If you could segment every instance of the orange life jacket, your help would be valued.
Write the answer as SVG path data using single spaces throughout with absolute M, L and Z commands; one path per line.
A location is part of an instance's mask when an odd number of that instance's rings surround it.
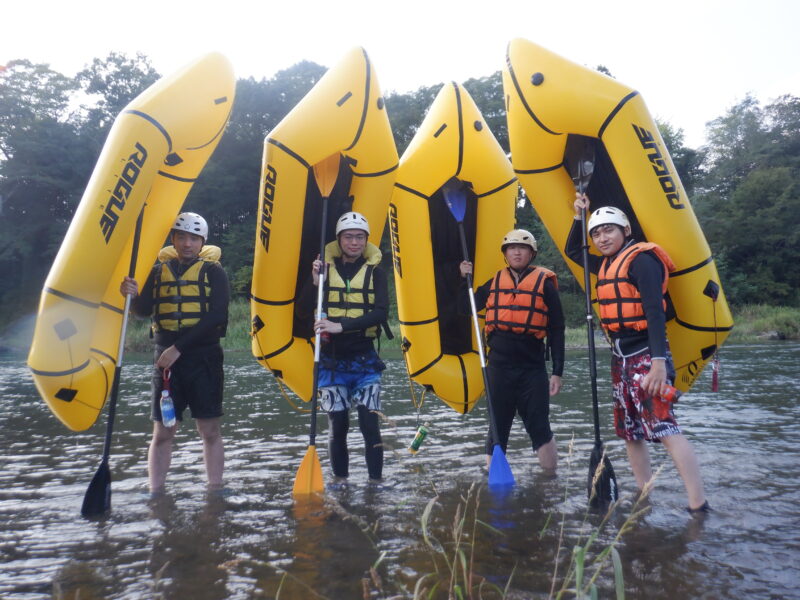
M 548 310 L 544 300 L 544 285 L 547 278 L 552 278 L 553 284 L 557 286 L 556 274 L 550 270 L 536 266 L 516 284 L 508 267 L 497 273 L 492 282 L 486 304 L 486 332 L 490 333 L 494 330 L 509 331 L 519 334 L 529 334 L 541 339 L 547 335 Z
M 647 322 L 644 312 L 639 290 L 629 278 L 630 265 L 636 256 L 642 252 L 652 251 L 663 265 L 662 295 L 666 294 L 669 274 L 675 267 L 668 254 L 656 244 L 639 242 L 624 249 L 612 260 L 606 257 L 601 264 L 596 287 L 601 323 L 607 331 L 616 332 L 626 329 L 641 331 L 647 329 Z M 662 300 L 665 312 L 667 307 L 666 300 Z

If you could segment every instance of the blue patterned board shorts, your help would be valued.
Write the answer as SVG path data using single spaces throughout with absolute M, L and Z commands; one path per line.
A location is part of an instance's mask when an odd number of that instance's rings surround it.
M 322 358 L 319 371 L 319 395 L 320 407 L 323 411 L 332 412 L 348 410 L 354 406 L 364 405 L 370 411 L 381 411 L 380 386 L 381 372 L 387 368 L 375 351 L 353 357 L 336 359 Z
M 617 436 L 626 440 L 643 440 L 656 442 L 665 437 L 682 433 L 676 421 L 672 406 L 670 406 L 668 419 L 659 419 L 653 412 L 653 398 L 641 389 L 641 378 L 649 372 L 651 364 L 651 355 L 646 351 L 624 358 L 612 354 L 611 368 L 614 417 L 614 425 Z M 670 383 L 674 380 L 675 373 L 670 352 L 667 352 L 667 376 Z

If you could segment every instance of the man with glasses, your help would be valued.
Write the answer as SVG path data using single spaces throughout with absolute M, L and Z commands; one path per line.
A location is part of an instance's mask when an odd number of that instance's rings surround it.
M 587 227 L 591 240 L 602 256 L 589 255 L 589 270 L 597 276 L 596 288 L 601 324 L 612 342 L 612 362 L 611 367 L 615 428 L 617 436 L 625 440 L 627 453 L 638 488 L 642 490 L 652 477 L 648 447 L 644 442 L 662 442 L 669 452 L 683 480 L 688 498 L 689 513 L 703 513 L 709 510 L 697 460 L 690 442 L 685 438 L 676 422 L 672 404 L 661 399 L 674 379 L 675 374 L 666 334 L 666 295 L 669 273 L 675 266 L 665 251 L 656 244 L 637 242 L 632 238 L 630 223 L 624 212 L 608 205 L 592 212 Z M 574 204 L 575 218 L 566 243 L 565 254 L 578 265 L 583 262 L 581 221 L 581 210 L 590 206 L 586 194 L 577 194 Z
M 314 315 L 320 271 L 324 262 L 318 257 L 312 265 L 312 278 L 303 289 L 297 303 L 297 316 L 304 319 L 314 318 L 314 331 L 320 333 L 321 349 L 318 392 L 321 409 L 329 414 L 329 452 L 335 485 L 342 485 L 350 473 L 347 443 L 350 407 L 356 406 L 360 428 L 365 441 L 365 456 L 370 482 L 379 482 L 382 476 L 383 452 L 379 418 L 381 373 L 385 368 L 374 347 L 374 342 L 387 322 L 389 301 L 386 275 L 379 267 L 382 252 L 367 240 L 370 230 L 367 221 L 359 212 L 347 212 L 338 219 L 336 229 L 337 239 L 326 246 L 324 263 L 326 270 L 323 295 L 323 315 Z

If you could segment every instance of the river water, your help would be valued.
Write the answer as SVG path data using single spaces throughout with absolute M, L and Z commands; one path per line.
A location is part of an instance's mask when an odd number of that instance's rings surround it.
M 106 414 L 88 432 L 71 433 L 55 419 L 37 395 L 21 357 L 0 356 L 0 423 L 3 435 L 0 457 L 0 597 L 7 599 L 179 598 L 200 600 L 266 598 L 413 598 L 415 589 L 444 598 L 469 577 L 474 598 L 544 598 L 575 585 L 573 548 L 589 543 L 582 583 L 595 576 L 600 598 L 616 598 L 614 567 L 609 556 L 597 566 L 603 550 L 613 545 L 619 554 L 625 598 L 800 598 L 800 441 L 799 396 L 800 343 L 777 343 L 723 348 L 720 393 L 711 393 L 708 372 L 678 406 L 678 418 L 698 454 L 713 512 L 701 519 L 684 513 L 685 495 L 674 467 L 661 446 L 652 449 L 654 468 L 662 468 L 648 500 L 634 505 L 633 480 L 622 443 L 613 436 L 608 400 L 607 352 L 600 352 L 601 431 L 622 491 L 622 500 L 609 516 L 587 512 L 585 485 L 593 436 L 585 351 L 569 351 L 564 391 L 552 400 L 552 420 L 560 451 L 560 473 L 553 479 L 540 471 L 520 423 L 515 423 L 508 458 L 518 484 L 505 496 L 486 489 L 481 464 L 486 412 L 482 401 L 470 415 L 459 416 L 434 397 L 425 398 L 418 417 L 402 361 L 389 360 L 384 389 L 385 483 L 377 488 L 367 484 L 361 436 L 354 421 L 350 431 L 351 475 L 348 486 L 327 490 L 321 501 L 296 504 L 291 497 L 292 481 L 307 447 L 308 416 L 285 402 L 274 379 L 245 354 L 226 355 L 226 488 L 221 495 L 206 492 L 199 440 L 188 420 L 179 434 L 165 497 L 151 499 L 146 488 L 146 452 L 149 439 L 148 404 L 148 357 L 126 357 L 112 451 L 112 512 L 102 519 L 84 519 L 79 515 L 82 498 L 101 456 Z M 420 420 L 431 422 L 431 434 L 414 457 L 406 449 Z M 322 417 L 318 446 L 327 482 L 326 418 Z

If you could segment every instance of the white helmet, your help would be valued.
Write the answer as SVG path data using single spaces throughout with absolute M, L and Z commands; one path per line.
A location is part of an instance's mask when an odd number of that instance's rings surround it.
M 535 254 L 538 250 L 537 242 L 533 234 L 526 230 L 520 229 L 516 229 L 511 231 L 504 236 L 501 251 L 505 252 L 506 246 L 513 244 L 520 244 L 530 246 Z
M 612 206 L 606 206 L 593 211 L 588 222 L 588 231 L 590 232 L 596 227 L 607 224 L 613 224 L 621 226 L 623 229 L 631 224 L 624 212 L 617 208 Z
M 206 221 L 203 217 L 196 213 L 190 212 L 185 212 L 178 215 L 174 224 L 172 230 L 184 231 L 190 233 L 201 236 L 205 242 L 208 235 L 208 226 Z
M 347 212 L 340 217 L 336 225 L 336 235 L 338 236 L 342 231 L 350 229 L 356 229 L 364 231 L 369 235 L 370 231 L 368 223 L 364 216 L 357 212 Z

